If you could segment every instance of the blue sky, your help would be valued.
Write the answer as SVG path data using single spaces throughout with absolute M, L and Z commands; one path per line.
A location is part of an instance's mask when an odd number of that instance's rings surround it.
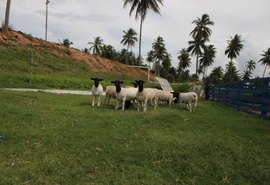
M 261 57 L 262 52 L 270 48 L 270 26 L 269 21 L 270 13 L 269 9 L 270 5 L 270 0 L 164 0 L 160 15 L 149 12 L 143 24 L 142 49 L 142 56 L 146 55 L 155 39 L 159 36 L 164 38 L 167 50 L 172 56 L 172 63 L 175 68 L 178 64 L 177 56 L 180 49 L 188 47 L 188 41 L 191 40 L 189 34 L 194 27 L 191 22 L 206 13 L 210 15 L 211 20 L 215 22 L 215 25 L 211 27 L 212 31 L 212 35 L 210 39 L 210 43 L 215 45 L 217 52 L 215 63 L 210 69 L 216 66 L 220 66 L 224 67 L 229 60 L 224 54 L 229 39 L 236 34 L 240 34 L 244 42 L 244 49 L 240 52 L 240 56 L 234 61 L 241 73 L 244 70 L 246 61 L 251 60 L 258 61 Z M 137 22 L 133 15 L 129 18 L 129 7 L 123 9 L 123 0 L 100 0 L 96 1 L 92 0 L 50 0 L 49 7 L 48 40 L 55 42 L 67 38 L 74 43 L 73 47 L 80 49 L 90 47 L 87 43 L 94 40 L 94 37 L 100 36 L 104 41 L 105 44 L 110 44 L 115 47 L 118 51 L 125 47 L 120 44 L 123 35 L 123 31 L 132 28 L 139 34 L 139 19 Z M 45 39 L 45 0 L 12 0 L 10 23 L 13 29 L 22 31 L 36 37 Z M 0 3 L 0 21 L 4 22 L 4 16 L 6 0 Z M 263 71 L 264 67 L 258 63 L 254 72 L 254 76 L 261 76 Z M 195 56 L 192 60 L 191 72 L 195 71 Z M 133 50 L 137 55 L 138 51 L 138 43 Z M 270 72 L 269 68 L 267 74 Z

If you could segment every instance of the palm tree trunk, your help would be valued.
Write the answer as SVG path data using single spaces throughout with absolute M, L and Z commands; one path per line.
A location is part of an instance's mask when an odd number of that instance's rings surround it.
M 263 75 L 263 79 L 264 78 L 267 66 L 266 64 L 265 67 Z
M 196 61 L 196 77 L 198 80 L 198 62 L 199 56 L 197 54 Z
M 47 34 L 48 20 L 48 5 L 49 1 L 47 0 L 46 0 L 46 17 L 45 30 L 45 41 L 47 41 Z
M 140 29 L 139 40 L 139 63 L 141 63 L 141 41 L 142 31 L 142 27 L 143 19 L 141 15 Z
M 10 10 L 11 0 L 7 0 L 6 9 L 5 19 L 5 23 L 3 31 L 3 32 L 5 35 L 8 31 L 9 26 L 9 22 Z

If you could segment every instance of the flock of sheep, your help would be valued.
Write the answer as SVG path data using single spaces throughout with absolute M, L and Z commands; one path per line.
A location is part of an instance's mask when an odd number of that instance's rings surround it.
M 144 112 L 147 110 L 148 103 L 154 106 L 155 111 L 159 101 L 167 101 L 170 106 L 173 102 L 175 103 L 180 102 L 180 104 L 184 103 L 187 105 L 187 109 L 191 112 L 195 109 L 197 105 L 198 97 L 196 93 L 194 92 L 181 93 L 175 92 L 169 92 L 161 90 L 154 88 L 144 88 L 144 80 L 137 80 L 132 83 L 134 87 L 129 86 L 125 87 L 121 87 L 121 84 L 123 84 L 123 81 L 116 80 L 111 82 L 114 86 L 107 86 L 105 92 L 106 96 L 105 101 L 106 104 L 109 104 L 111 97 L 116 98 L 117 102 L 115 109 L 121 107 L 123 111 L 124 109 L 132 104 L 136 107 L 139 112 L 142 107 Z M 91 90 L 93 98 L 92 99 L 92 106 L 96 106 L 94 105 L 100 106 L 100 99 L 104 92 L 103 87 L 99 82 L 103 80 L 99 78 L 91 78 L 94 82 Z

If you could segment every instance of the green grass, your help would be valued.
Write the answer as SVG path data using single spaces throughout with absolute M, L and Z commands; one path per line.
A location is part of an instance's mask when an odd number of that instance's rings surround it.
M 1 90 L 0 95 L 0 134 L 6 137 L 5 141 L 0 143 L 0 184 L 136 184 L 144 184 L 148 185 L 167 184 L 270 184 L 270 125 L 268 121 L 258 117 L 241 113 L 223 105 L 201 100 L 196 111 L 192 113 L 178 107 L 159 106 L 155 112 L 151 107 L 145 114 L 132 109 L 124 111 L 114 110 L 114 106 L 91 107 L 91 100 L 90 96 L 66 95 L 58 95 L 42 93 L 34 93 L 10 92 Z
M 63 55 L 53 54 L 56 49 L 44 48 L 34 49 L 29 45 L 20 46 L 14 45 L 6 45 L 0 41 L 0 87 L 5 88 L 40 88 L 44 89 L 48 88 L 71 89 L 89 89 L 92 84 L 90 77 L 97 77 L 104 78 L 103 84 L 104 86 L 111 85 L 111 80 L 118 79 L 125 80 L 125 85 L 130 85 L 134 78 L 127 73 L 123 72 L 123 74 L 96 73 L 91 71 L 84 62 L 76 61 L 62 51 L 57 51 Z M 30 66 L 30 57 L 32 53 L 33 62 Z M 32 76 L 30 68 L 32 65 Z

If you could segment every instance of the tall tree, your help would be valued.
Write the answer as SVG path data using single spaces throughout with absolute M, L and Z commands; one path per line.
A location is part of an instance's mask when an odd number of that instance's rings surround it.
M 267 66 L 270 66 L 270 49 L 269 47 L 267 51 L 263 51 L 263 54 L 261 54 L 262 58 L 258 61 L 261 62 L 262 65 L 265 65 L 265 68 L 263 74 L 263 78 L 265 75 L 265 74 Z
M 211 72 L 209 76 L 210 79 L 213 84 L 220 84 L 222 82 L 223 76 L 223 70 L 221 66 L 217 66 L 219 67 L 215 67 Z
M 6 6 L 5 19 L 5 23 L 3 31 L 4 34 L 7 34 L 9 27 L 9 22 L 10 12 L 11 0 L 7 0 Z
M 243 42 L 240 35 L 237 34 L 233 37 L 230 38 L 232 39 L 227 41 L 228 45 L 225 51 L 225 56 L 226 54 L 228 58 L 229 58 L 231 63 L 230 64 L 228 65 L 233 65 L 231 64 L 232 62 L 233 64 L 233 59 L 237 57 L 240 53 L 240 52 L 243 48 L 243 46 L 242 42 Z M 230 73 L 230 82 L 232 79 L 232 71 L 228 72 Z M 229 68 L 232 69 L 234 68 Z
M 247 80 L 251 78 L 252 76 L 252 72 L 255 68 L 256 67 L 256 63 L 252 60 L 248 60 L 250 61 L 246 61 L 246 68 L 242 75 L 242 79 L 245 80 Z
M 152 48 L 154 52 L 154 56 L 156 60 L 155 68 L 156 70 L 156 75 L 160 76 L 160 64 L 162 60 L 163 62 L 166 56 L 167 52 L 167 51 L 165 47 L 164 39 L 161 37 L 159 35 L 152 45 Z
M 91 45 L 91 46 L 89 50 L 91 51 L 92 49 L 92 53 L 95 55 L 97 55 L 101 54 L 101 51 L 103 44 L 104 46 L 103 42 L 103 38 L 102 40 L 100 36 L 99 36 L 94 38 L 94 42 L 89 42 L 87 43 Z
M 200 40 L 202 39 L 208 42 L 211 35 L 212 31 L 208 26 L 210 26 L 214 25 L 214 22 L 210 20 L 210 16 L 207 14 L 203 14 L 201 18 L 198 18 L 191 23 L 196 25 L 196 26 L 192 32 L 190 34 L 194 39 L 198 39 Z
M 184 48 L 181 50 L 180 50 L 178 54 L 179 54 L 178 57 L 177 57 L 179 61 L 177 70 L 178 74 L 178 78 L 183 81 L 186 73 L 185 74 L 185 69 L 189 67 L 191 63 L 191 59 L 189 54 L 187 50 Z
M 136 31 L 131 28 L 126 31 L 122 31 L 124 32 L 123 39 L 122 38 L 121 44 L 125 45 L 123 46 L 127 45 L 127 50 L 129 50 L 129 47 L 132 53 L 132 47 L 135 46 L 136 41 L 137 43 L 137 39 L 136 35 L 137 35 Z M 133 61 L 132 60 L 132 65 L 134 65 Z
M 210 45 L 205 47 L 204 52 L 202 56 L 199 61 L 200 62 L 200 66 L 203 70 L 203 76 L 204 78 L 207 68 L 213 64 L 216 52 L 216 47 L 215 49 L 214 45 Z
M 210 16 L 207 14 L 203 14 L 201 18 L 198 18 L 191 23 L 196 25 L 194 29 L 194 30 L 191 31 L 190 35 L 192 36 L 193 40 L 188 42 L 188 43 L 190 46 L 188 47 L 188 51 L 191 52 L 191 55 L 196 55 L 196 76 L 198 77 L 199 62 L 199 58 L 202 54 L 203 50 L 201 50 L 205 48 L 205 43 L 207 40 L 208 42 L 212 32 L 210 28 L 208 27 L 214 25 L 214 22 L 210 20 Z
M 150 9 L 156 13 L 160 14 L 160 9 L 159 4 L 162 5 L 163 5 L 163 0 L 124 0 L 124 9 L 128 4 L 131 6 L 129 15 L 130 17 L 135 10 L 135 17 L 136 21 L 139 17 L 140 19 L 140 26 L 139 43 L 139 59 L 141 59 L 141 44 L 142 28 L 142 24 L 146 17 L 148 10 Z
M 137 42 L 137 38 L 136 35 L 137 35 L 136 31 L 131 28 L 126 31 L 122 31 L 124 32 L 123 38 L 120 43 L 127 46 L 127 50 L 129 50 L 129 47 L 132 53 L 132 47 L 134 47 L 136 42 Z
M 238 74 L 239 72 L 236 67 L 234 63 L 231 61 L 227 64 L 226 65 L 226 69 L 223 80 L 225 82 L 237 81 L 240 80 L 239 74 Z

